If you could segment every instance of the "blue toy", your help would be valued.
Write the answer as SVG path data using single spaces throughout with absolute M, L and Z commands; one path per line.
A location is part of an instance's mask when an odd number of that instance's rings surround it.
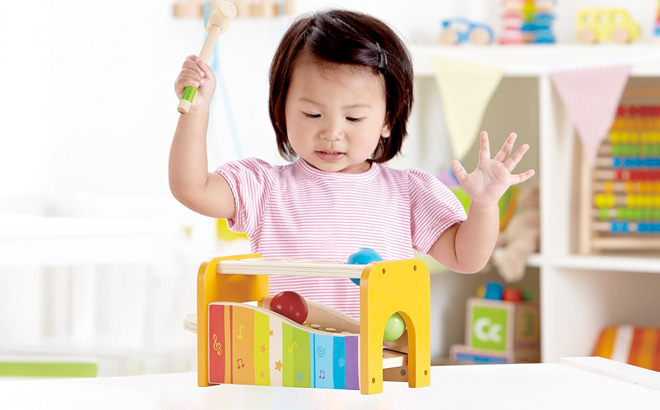
M 494 36 L 491 27 L 483 23 L 473 22 L 464 18 L 452 18 L 441 21 L 442 30 L 439 37 L 439 42 L 445 44 L 459 44 L 468 42 L 476 44 L 487 44 L 492 43 Z
M 484 298 L 492 300 L 502 300 L 502 298 L 504 287 L 502 284 L 493 281 L 489 281 L 486 285 Z
M 554 13 L 546 13 L 540 12 L 535 15 L 534 20 L 535 32 L 534 43 L 555 43 L 556 40 L 552 28 L 553 22 L 555 18 Z
M 367 265 L 372 262 L 384 261 L 378 252 L 370 248 L 360 248 L 349 256 L 347 260 L 347 264 Z M 352 282 L 358 285 L 360 284 L 360 278 L 351 278 Z

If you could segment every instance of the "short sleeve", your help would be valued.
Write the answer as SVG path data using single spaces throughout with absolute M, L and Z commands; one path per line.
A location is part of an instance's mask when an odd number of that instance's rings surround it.
M 427 254 L 431 247 L 444 232 L 453 225 L 467 220 L 467 216 L 464 208 L 452 191 L 436 178 L 428 173 L 419 170 L 411 169 L 408 173 L 408 178 L 411 206 L 411 230 L 414 249 L 420 253 Z
M 235 212 L 234 218 L 228 219 L 228 227 L 235 232 L 246 232 L 250 237 L 256 234 L 262 215 L 275 182 L 276 175 L 273 166 L 259 159 L 253 158 L 248 158 L 223 164 L 214 171 L 218 174 L 223 176 L 228 183 L 234 196 Z

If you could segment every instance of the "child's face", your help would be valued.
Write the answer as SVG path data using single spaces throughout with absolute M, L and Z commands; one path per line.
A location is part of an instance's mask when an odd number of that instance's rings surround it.
M 285 106 L 287 133 L 290 144 L 298 156 L 319 170 L 330 172 L 359 173 L 368 170 L 371 165 L 366 161 L 373 153 L 381 137 L 389 137 L 390 131 L 386 121 L 386 102 L 384 84 L 380 76 L 366 67 L 357 67 L 321 62 L 309 56 L 302 56 L 294 68 Z

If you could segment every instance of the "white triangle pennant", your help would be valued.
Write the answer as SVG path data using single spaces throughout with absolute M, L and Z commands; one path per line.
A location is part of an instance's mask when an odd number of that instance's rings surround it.
M 503 76 L 503 71 L 496 67 L 471 62 L 439 58 L 435 58 L 433 63 L 435 78 L 441 95 L 447 128 L 455 159 L 463 160 L 465 156 L 479 135 L 484 114 L 489 103 Z
M 615 118 L 618 106 L 627 82 L 630 70 L 630 65 L 622 65 L 618 66 L 609 66 L 591 67 L 558 71 L 551 73 L 551 79 L 559 96 L 576 128 L 585 153 L 592 166 L 594 166 L 598 148 L 606 137 Z

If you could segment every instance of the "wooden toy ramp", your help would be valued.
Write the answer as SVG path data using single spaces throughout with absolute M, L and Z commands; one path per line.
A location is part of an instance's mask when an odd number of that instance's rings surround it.
M 404 320 L 408 339 L 407 374 L 410 388 L 430 385 L 430 282 L 428 270 L 424 262 L 416 259 L 380 262 L 363 265 L 350 265 L 335 261 L 311 260 L 292 260 L 263 258 L 258 255 L 241 255 L 211 259 L 204 262 L 199 268 L 196 329 L 198 340 L 198 386 L 225 383 L 321 388 L 358 389 L 364 394 L 382 393 L 384 367 L 406 365 L 406 356 L 383 349 L 383 335 L 387 321 L 391 315 L 398 312 Z M 268 279 L 270 275 L 311 276 L 342 278 L 360 278 L 360 323 L 326 306 L 308 300 L 309 311 L 308 320 L 329 320 L 338 332 L 329 332 L 300 325 L 276 313 L 244 302 L 268 303 Z

